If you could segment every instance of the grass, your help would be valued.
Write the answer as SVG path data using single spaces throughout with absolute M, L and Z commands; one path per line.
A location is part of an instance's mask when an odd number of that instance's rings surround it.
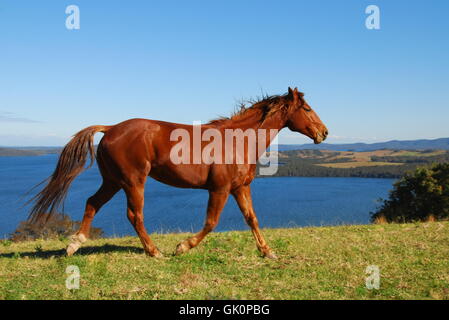
M 416 224 L 397 224 L 264 230 L 267 239 L 278 256 L 279 260 L 269 260 L 261 258 L 255 248 L 255 244 L 250 232 L 234 232 L 214 233 L 208 236 L 201 245 L 183 256 L 170 256 L 176 245 L 188 234 L 153 234 L 152 237 L 166 257 L 161 259 L 145 257 L 138 238 L 131 237 L 90 241 L 73 257 L 66 257 L 63 250 L 67 244 L 67 239 L 18 243 L 4 241 L 0 243 L 0 299 L 449 299 L 449 222 L 433 222 Z M 65 288 L 66 268 L 71 265 L 77 266 L 81 272 L 80 289 L 71 291 Z M 380 289 L 368 290 L 365 285 L 366 269 L 370 264 L 380 267 Z
M 403 163 L 384 162 L 364 161 L 360 161 L 356 162 L 351 162 L 331 163 L 327 163 L 317 164 L 317 165 L 325 167 L 334 168 L 355 168 L 359 167 L 380 166 L 392 166 L 403 165 Z

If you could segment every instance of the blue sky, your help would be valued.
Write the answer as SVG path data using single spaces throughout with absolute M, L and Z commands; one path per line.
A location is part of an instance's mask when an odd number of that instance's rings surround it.
M 188 123 L 197 120 L 206 121 L 221 115 L 228 115 L 240 100 L 256 97 L 262 93 L 275 94 L 285 93 L 288 86 L 298 86 L 329 128 L 331 143 L 381 141 L 449 137 L 449 1 L 356 0 L 280 1 L 136 1 L 127 2 L 90 0 L 54 1 L 1 0 L 0 8 L 0 145 L 62 145 L 77 131 L 89 125 L 118 123 L 129 118 L 138 117 Z M 370 3 L 380 7 L 381 30 L 368 30 L 365 26 L 365 9 Z M 80 30 L 67 30 L 65 8 L 73 3 L 80 8 Z M 309 141 L 306 137 L 286 131 L 280 137 L 280 143 L 304 143 Z

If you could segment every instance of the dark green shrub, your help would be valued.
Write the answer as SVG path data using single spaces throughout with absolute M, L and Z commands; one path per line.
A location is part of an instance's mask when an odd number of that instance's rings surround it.
M 408 173 L 394 184 L 394 187 L 390 194 L 388 199 L 384 201 L 378 210 L 372 214 L 371 218 L 373 222 L 377 220 L 391 222 L 408 222 L 432 220 L 445 220 L 449 218 L 449 163 L 442 163 L 427 167 L 417 168 L 414 172 Z
M 44 216 L 41 221 L 33 224 L 27 221 L 21 222 L 15 232 L 10 235 L 10 240 L 15 242 L 42 239 L 63 239 L 68 237 L 78 231 L 81 222 L 71 220 L 69 216 L 62 214 L 54 214 L 49 217 L 47 222 L 46 220 L 47 216 Z M 91 227 L 89 238 L 94 239 L 103 237 L 103 231 L 99 228 Z

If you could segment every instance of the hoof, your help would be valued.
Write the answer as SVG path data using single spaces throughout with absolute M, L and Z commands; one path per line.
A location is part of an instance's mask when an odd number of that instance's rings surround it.
M 149 255 L 152 257 L 157 258 L 162 258 L 164 257 L 162 253 L 158 250 L 157 251 Z
M 177 245 L 175 255 L 180 255 L 188 251 L 191 248 L 188 245 L 183 242 L 182 242 Z
M 87 241 L 86 237 L 82 234 L 78 234 L 80 235 L 73 235 L 71 238 L 71 242 L 67 248 L 66 251 L 67 252 L 67 256 L 71 256 L 80 248 L 83 243 Z
M 272 252 L 269 252 L 265 254 L 264 257 L 270 259 L 275 260 L 279 258 Z
M 72 256 L 80 247 L 81 246 L 73 243 L 71 243 L 67 248 L 66 250 L 67 256 Z

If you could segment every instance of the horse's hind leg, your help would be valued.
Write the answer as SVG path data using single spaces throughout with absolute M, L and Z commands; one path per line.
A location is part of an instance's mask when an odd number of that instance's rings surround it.
M 103 184 L 95 194 L 87 200 L 85 211 L 81 225 L 79 230 L 76 234 L 71 237 L 71 242 L 67 248 L 67 255 L 71 256 L 81 247 L 82 243 L 86 242 L 89 236 L 90 228 L 92 221 L 95 215 L 105 203 L 109 201 L 120 189 L 117 185 L 112 182 L 103 179 Z
M 150 256 L 157 257 L 162 257 L 162 255 L 158 249 L 154 244 L 148 235 L 144 225 L 143 211 L 144 203 L 144 184 L 142 183 L 141 185 L 129 187 L 124 188 L 127 198 L 128 207 L 127 212 L 127 216 L 131 224 L 132 224 L 138 235 L 144 248 L 145 253 Z
M 256 241 L 256 244 L 260 252 L 267 258 L 276 259 L 276 255 L 275 255 L 267 244 L 260 230 L 257 218 L 255 212 L 253 208 L 252 200 L 250 190 L 250 185 L 245 185 L 247 186 L 242 186 L 232 191 L 232 193 L 237 202 L 240 209 L 243 214 L 245 219 L 247 223 L 250 227 L 252 231 L 254 237 Z
M 214 229 L 218 223 L 220 214 L 223 209 L 225 205 L 229 195 L 229 191 L 209 191 L 209 198 L 207 210 L 207 215 L 204 227 L 200 232 L 189 238 L 183 241 L 177 245 L 175 254 L 179 255 L 186 252 L 192 248 L 197 246 L 204 238 L 204 237 Z

